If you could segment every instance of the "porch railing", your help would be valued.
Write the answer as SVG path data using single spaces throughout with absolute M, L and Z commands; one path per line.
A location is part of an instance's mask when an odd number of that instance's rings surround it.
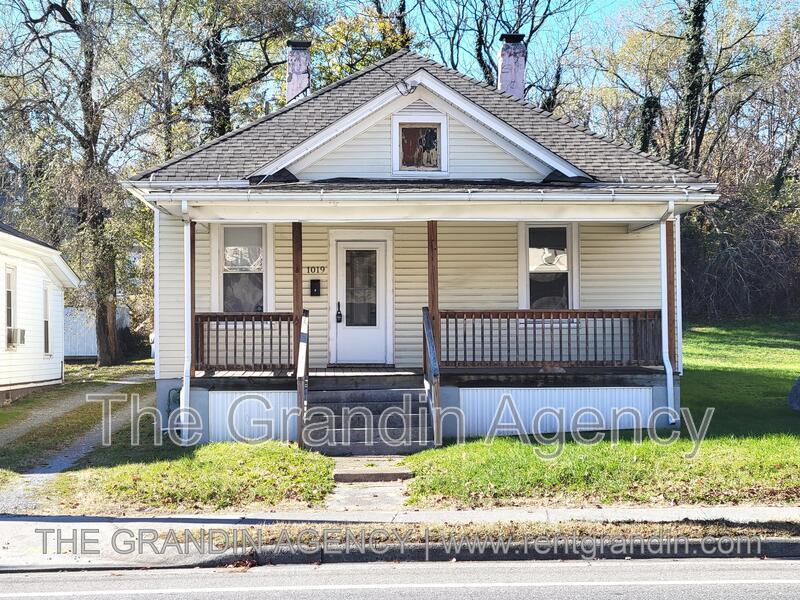
M 445 367 L 484 366 L 489 367 L 564 366 L 577 367 L 606 366 L 658 366 L 662 364 L 661 347 L 661 318 L 659 310 L 572 310 L 550 311 L 530 310 L 496 311 L 441 310 L 441 349 L 440 366 Z
M 442 444 L 441 417 L 440 370 L 436 349 L 435 335 L 428 306 L 423 308 L 423 350 L 424 358 L 423 371 L 428 407 L 432 416 L 434 442 L 437 447 Z
M 308 354 L 309 332 L 309 310 L 303 310 L 301 318 L 300 330 L 297 359 L 295 367 L 295 374 L 297 390 L 297 403 L 299 411 L 298 420 L 298 440 L 301 446 L 304 444 L 304 436 L 303 432 L 305 419 L 307 391 L 308 391 L 308 362 L 309 358 Z
M 195 369 L 203 371 L 262 371 L 291 370 L 295 367 L 293 353 L 294 325 L 292 312 L 282 312 L 264 313 L 195 313 Z

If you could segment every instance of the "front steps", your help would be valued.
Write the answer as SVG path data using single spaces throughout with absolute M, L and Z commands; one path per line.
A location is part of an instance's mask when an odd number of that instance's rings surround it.
M 335 458 L 334 481 L 339 484 L 356 483 L 380 483 L 400 481 L 410 479 L 413 475 L 411 471 L 405 467 L 400 465 L 398 457 L 394 456 L 351 456 L 349 457 L 339 457 Z
M 306 447 L 330 456 L 372 456 L 409 454 L 433 447 L 433 434 L 424 389 L 415 387 L 385 389 L 342 389 L 308 390 L 305 423 Z

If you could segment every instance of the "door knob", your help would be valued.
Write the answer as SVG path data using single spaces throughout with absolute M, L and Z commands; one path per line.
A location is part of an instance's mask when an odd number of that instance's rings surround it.
M 343 318 L 341 310 L 340 302 L 337 301 L 336 322 L 337 323 L 342 323 Z

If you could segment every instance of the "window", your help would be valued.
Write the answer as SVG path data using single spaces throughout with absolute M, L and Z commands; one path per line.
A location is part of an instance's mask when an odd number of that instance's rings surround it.
M 16 315 L 16 270 L 12 268 L 6 268 L 5 275 L 5 315 L 6 337 L 6 347 L 15 347 L 17 342 L 15 335 Z
M 440 148 L 441 130 L 439 124 L 400 124 L 400 170 L 426 170 L 441 171 Z
M 565 227 L 537 227 L 528 227 L 527 270 L 527 277 L 529 308 L 535 310 L 557 310 L 570 308 L 570 278 L 569 229 Z
M 222 288 L 223 310 L 227 312 L 260 312 L 264 311 L 265 282 L 264 230 L 262 226 L 228 226 L 223 228 L 222 279 Z
M 49 293 L 46 283 L 43 289 L 43 323 L 44 345 L 44 354 L 51 354 L 50 343 L 50 318 Z
M 417 177 L 448 176 L 447 116 L 433 111 L 417 114 L 411 113 L 395 114 L 392 118 L 392 153 L 393 175 L 401 177 Z

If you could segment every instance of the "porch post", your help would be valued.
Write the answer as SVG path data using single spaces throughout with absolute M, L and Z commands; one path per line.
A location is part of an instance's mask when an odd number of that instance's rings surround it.
M 195 327 L 196 299 L 196 286 L 195 277 L 196 261 L 195 257 L 196 253 L 196 222 L 192 221 L 190 224 L 190 287 L 191 305 L 190 316 L 191 346 L 192 350 L 191 359 L 191 375 L 196 371 L 197 357 L 197 339 Z
M 303 310 L 303 284 L 302 261 L 302 222 L 292 222 L 292 275 L 293 297 L 293 356 L 296 363 L 299 351 L 301 322 Z
M 428 261 L 428 305 L 430 313 L 437 356 L 437 360 L 441 360 L 441 334 L 439 304 L 438 252 L 438 221 L 427 221 Z
M 193 328 L 193 235 L 194 229 L 193 224 L 188 217 L 188 206 L 185 202 L 182 208 L 184 220 L 183 224 L 184 292 L 184 360 L 183 379 L 180 397 L 180 418 L 179 425 L 182 439 L 186 440 L 188 436 L 188 430 L 184 413 L 190 404 L 190 390 L 192 374 L 193 356 Z

